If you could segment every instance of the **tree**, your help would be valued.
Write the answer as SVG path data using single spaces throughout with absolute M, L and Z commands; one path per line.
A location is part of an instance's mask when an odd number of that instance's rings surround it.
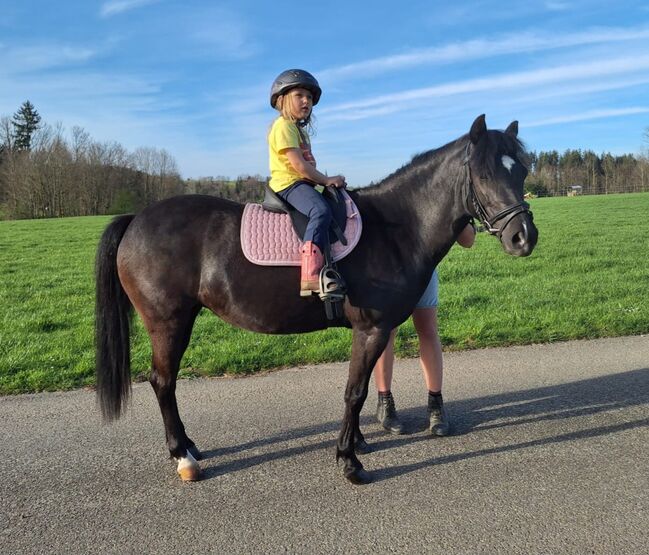
M 586 178 L 584 184 L 587 188 L 587 192 L 590 194 L 597 193 L 599 189 L 599 183 L 602 172 L 601 166 L 601 162 L 597 155 L 592 151 L 589 150 L 584 152 L 583 159 L 584 169 Z
M 19 150 L 31 150 L 32 137 L 34 133 L 38 128 L 41 120 L 40 116 L 31 102 L 28 100 L 23 103 L 21 107 L 14 115 L 12 120 L 12 124 L 14 128 L 13 136 L 14 142 L 14 147 Z
M 559 190 L 559 164 L 560 158 L 559 153 L 555 150 L 548 152 L 539 152 L 535 165 L 535 172 L 538 182 L 548 191 L 557 194 Z

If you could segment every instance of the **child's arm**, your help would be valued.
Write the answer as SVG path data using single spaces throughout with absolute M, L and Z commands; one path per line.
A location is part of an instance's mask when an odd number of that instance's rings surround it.
M 343 175 L 327 176 L 318 171 L 312 164 L 305 160 L 300 149 L 296 148 L 284 149 L 284 153 L 295 170 L 303 177 L 318 184 L 340 188 L 346 185 L 345 179 Z

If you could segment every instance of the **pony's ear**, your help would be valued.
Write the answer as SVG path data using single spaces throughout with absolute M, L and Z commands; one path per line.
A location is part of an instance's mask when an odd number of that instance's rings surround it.
M 515 138 L 517 137 L 518 133 L 518 121 L 514 120 L 509 125 L 505 131 L 505 133 L 510 135 Z
M 475 145 L 486 132 L 487 130 L 485 119 L 485 115 L 483 114 L 476 118 L 471 127 L 470 133 L 469 134 L 471 142 Z

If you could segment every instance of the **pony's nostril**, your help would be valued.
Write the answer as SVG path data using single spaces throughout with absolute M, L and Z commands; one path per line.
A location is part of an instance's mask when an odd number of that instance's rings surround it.
M 514 235 L 513 240 L 513 244 L 518 247 L 522 247 L 526 243 L 527 239 L 526 233 L 524 232 L 519 232 Z

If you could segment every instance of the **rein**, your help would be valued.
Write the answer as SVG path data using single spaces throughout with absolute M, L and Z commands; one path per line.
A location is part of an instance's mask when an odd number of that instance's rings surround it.
M 514 217 L 522 213 L 528 213 L 532 218 L 532 213 L 527 202 L 523 201 L 509 206 L 489 218 L 489 216 L 486 209 L 478 197 L 473 181 L 469 164 L 470 156 L 470 147 L 471 143 L 469 142 L 466 147 L 463 164 L 466 168 L 468 176 L 467 183 L 468 192 L 466 202 L 468 206 L 470 200 L 474 210 L 472 215 L 478 218 L 484 227 L 491 235 L 496 235 L 500 240 L 506 227 Z M 504 222 L 497 228 L 496 223 L 504 219 Z

